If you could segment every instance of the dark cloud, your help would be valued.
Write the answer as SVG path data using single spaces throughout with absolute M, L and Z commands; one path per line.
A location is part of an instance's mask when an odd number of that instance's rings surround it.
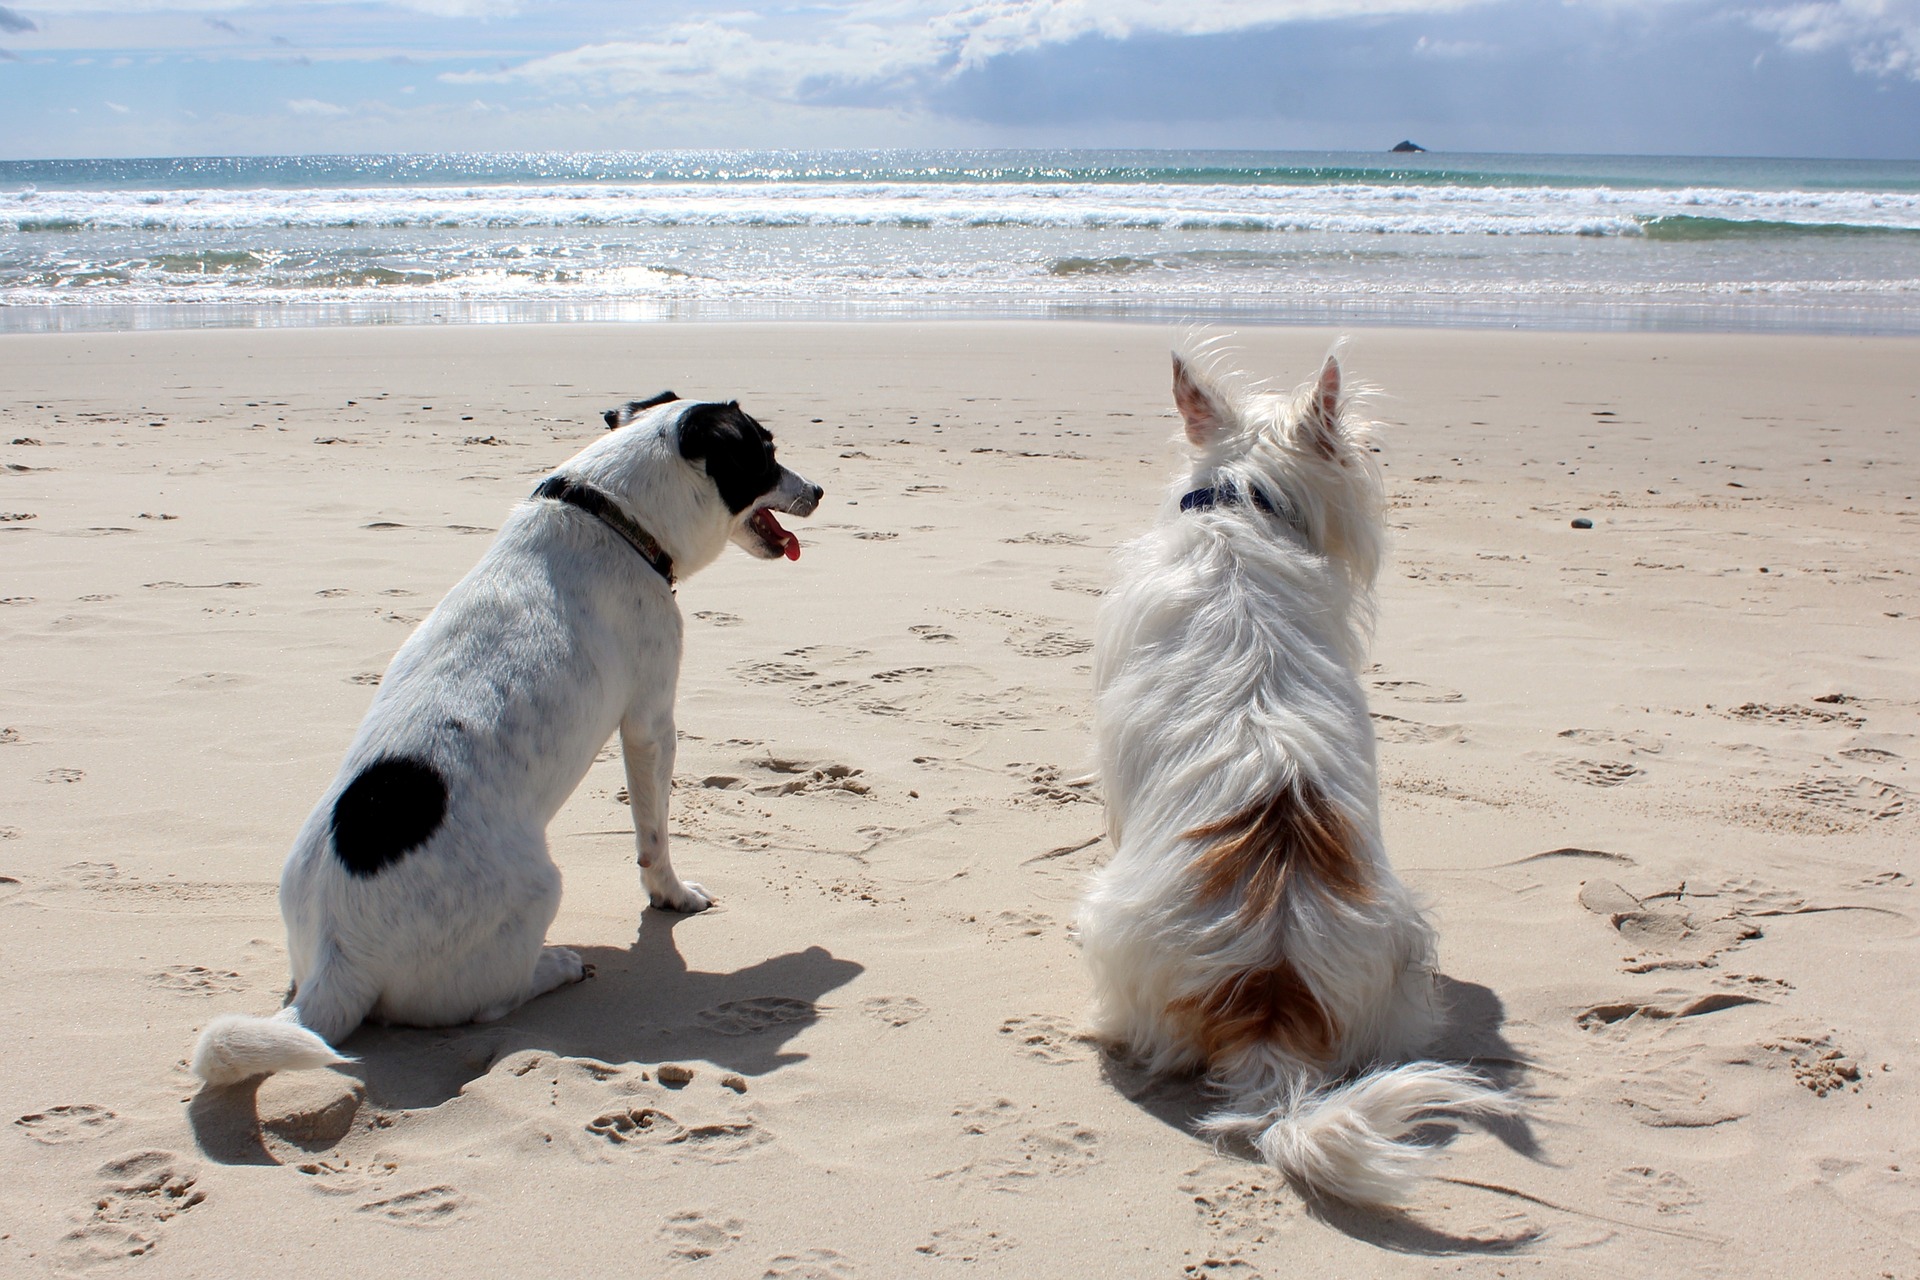
M 11 33 L 21 33 L 38 31 L 37 24 L 14 10 L 5 6 L 0 6 L 0 31 Z

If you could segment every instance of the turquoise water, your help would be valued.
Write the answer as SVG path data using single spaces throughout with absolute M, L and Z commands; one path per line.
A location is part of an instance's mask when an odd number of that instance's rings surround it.
M 1185 152 L 712 152 L 185 159 L 0 162 L 0 331 L 383 322 L 1045 316 L 1300 323 L 1920 333 L 1920 163 L 1749 159 Z

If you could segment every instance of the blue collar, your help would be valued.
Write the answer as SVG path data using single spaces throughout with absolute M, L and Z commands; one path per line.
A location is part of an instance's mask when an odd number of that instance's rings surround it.
M 1182 497 L 1179 508 L 1183 511 L 1208 510 L 1218 505 L 1225 506 L 1237 505 L 1244 500 L 1237 485 L 1232 480 L 1222 480 L 1219 484 L 1189 492 Z M 1251 489 L 1251 502 L 1268 515 L 1280 515 L 1276 508 L 1263 491 L 1256 487 Z
M 1277 503 L 1258 487 L 1250 487 L 1245 496 L 1232 480 L 1223 478 L 1215 485 L 1187 492 L 1180 500 L 1180 511 L 1206 511 L 1216 507 L 1235 506 L 1247 501 L 1264 513 L 1279 520 L 1298 535 L 1305 537 L 1304 523 L 1294 505 L 1283 499 Z

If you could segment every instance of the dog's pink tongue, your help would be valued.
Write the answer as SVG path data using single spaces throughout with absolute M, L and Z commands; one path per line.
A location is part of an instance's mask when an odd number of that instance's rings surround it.
M 764 526 L 764 530 L 780 547 L 785 557 L 791 561 L 797 561 L 800 557 L 800 543 L 797 537 L 780 525 L 771 511 L 763 508 L 758 514 L 757 519 Z

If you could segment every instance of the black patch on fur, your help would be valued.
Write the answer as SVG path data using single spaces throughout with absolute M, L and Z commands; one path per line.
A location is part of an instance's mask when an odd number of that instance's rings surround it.
M 639 413 L 662 404 L 673 402 L 679 399 L 676 393 L 669 389 L 644 400 L 630 401 L 621 409 L 613 409 L 604 412 L 603 419 L 609 429 L 615 429 L 622 425 L 623 420 L 629 421 Z
M 702 461 L 732 513 L 739 514 L 778 484 L 780 475 L 771 434 L 733 402 L 722 404 L 703 403 L 692 406 L 681 416 L 679 445 L 682 456 L 691 461 Z
M 444 778 L 432 765 L 417 759 L 393 756 L 380 759 L 362 769 L 336 800 L 331 818 L 334 852 L 351 875 L 370 878 L 426 842 L 440 826 L 447 811 L 448 793 Z

